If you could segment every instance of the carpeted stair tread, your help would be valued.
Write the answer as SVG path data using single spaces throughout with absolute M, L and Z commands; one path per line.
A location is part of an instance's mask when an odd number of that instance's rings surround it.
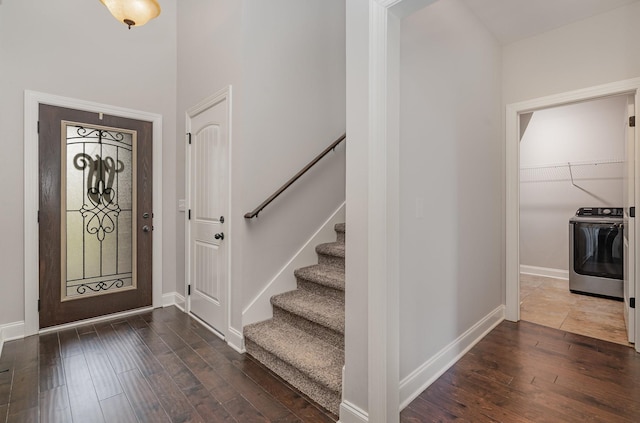
M 299 289 L 274 296 L 270 299 L 273 306 L 278 307 L 290 313 L 330 329 L 344 335 L 344 301 L 336 298 L 323 295 L 319 295 L 308 291 Z
M 332 242 L 328 243 L 320 244 L 316 247 L 316 252 L 323 255 L 336 257 L 343 258 L 345 257 L 345 244 L 340 242 Z
M 271 297 L 274 317 L 265 321 L 244 326 L 245 351 L 256 359 L 323 407 L 335 414 L 339 413 L 342 391 L 342 369 L 344 365 L 344 346 L 345 244 L 345 224 L 334 225 L 336 241 L 315 246 L 319 264 L 296 269 L 294 273 L 297 280 L 297 289 Z
M 308 266 L 294 270 L 294 275 L 298 278 L 341 291 L 345 291 L 345 275 L 344 270 L 330 266 L 317 265 Z
M 249 325 L 244 328 L 244 336 L 266 351 L 288 364 L 298 369 L 305 375 L 330 390 L 336 392 L 341 392 L 342 368 L 344 364 L 344 352 L 337 348 L 305 332 L 283 322 L 276 322 L 272 320 L 268 320 L 258 323 Z

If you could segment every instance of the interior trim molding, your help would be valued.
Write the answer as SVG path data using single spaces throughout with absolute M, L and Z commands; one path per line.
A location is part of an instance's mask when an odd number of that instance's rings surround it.
M 634 78 L 561 93 L 515 103 L 507 104 L 505 108 L 505 201 L 505 254 L 506 301 L 505 318 L 513 322 L 520 320 L 520 290 L 519 283 L 520 261 L 519 241 L 520 207 L 519 142 L 520 138 L 519 115 L 546 108 L 614 95 L 625 94 L 635 94 L 636 110 L 640 109 L 640 78 Z M 636 324 L 636 338 L 640 332 L 640 325 Z M 636 292 L 640 287 L 640 282 L 636 277 Z M 640 313 L 636 313 L 636 322 L 640 322 Z M 636 130 L 636 146 L 640 134 Z M 635 232 L 637 238 L 640 224 Z
M 537 276 L 548 277 L 569 280 L 569 272 L 568 270 L 548 268 L 533 266 L 526 265 L 520 264 L 520 273 L 525 274 Z
M 368 423 L 369 421 L 368 415 L 365 411 L 353 404 L 348 401 L 343 400 L 340 406 L 340 419 L 338 423 Z
M 163 294 L 162 299 L 162 307 L 175 306 L 182 311 L 185 312 L 184 306 L 185 304 L 185 299 L 182 295 L 177 292 L 167 293 Z
M 347 2 L 347 52 L 353 50 L 347 61 L 347 132 L 353 141 L 365 155 L 361 171 L 364 177 L 353 185 L 362 189 L 360 182 L 367 187 L 362 198 L 354 198 L 356 210 L 362 208 L 358 217 L 347 212 L 346 225 L 352 227 L 355 220 L 367 222 L 358 235 L 365 239 L 367 249 L 362 258 L 352 259 L 347 256 L 347 278 L 350 264 L 366 266 L 366 286 L 356 286 L 354 296 L 366 298 L 366 318 L 351 316 L 349 310 L 350 299 L 347 295 L 346 327 L 355 326 L 366 335 L 367 354 L 364 358 L 355 356 L 360 347 L 347 348 L 345 377 L 343 384 L 347 396 L 359 397 L 359 403 L 364 403 L 361 397 L 367 397 L 367 414 L 372 421 L 398 422 L 399 339 L 398 335 L 399 315 L 399 224 L 396 219 L 399 208 L 399 148 L 400 30 L 402 18 L 430 4 L 435 0 L 369 0 L 365 2 Z M 362 364 L 354 367 L 358 370 L 350 371 L 353 361 L 366 359 L 366 379 L 362 378 Z M 362 81 L 362 85 L 352 89 L 351 82 Z M 356 17 L 355 13 L 367 20 L 366 25 Z M 364 379 L 367 385 L 366 391 L 361 387 Z M 347 166 L 352 161 L 347 153 Z M 347 193 L 351 189 L 347 180 Z
M 228 345 L 236 351 L 242 354 L 246 352 L 244 345 L 244 338 L 242 332 L 239 331 L 232 327 L 229 327 L 229 330 L 225 339 Z
M 4 342 L 23 338 L 24 336 L 24 320 L 16 322 L 0 325 L 0 357 L 3 349 Z
M 39 295 L 39 266 L 38 252 L 39 248 L 37 216 L 39 204 L 38 151 L 38 139 L 37 126 L 39 110 L 39 103 L 119 116 L 134 119 L 152 122 L 153 140 L 153 180 L 154 226 L 152 252 L 153 259 L 152 270 L 153 277 L 152 298 L 152 307 L 160 307 L 162 302 L 163 274 L 162 270 L 163 256 L 162 170 L 162 115 L 140 111 L 33 91 L 25 90 L 24 97 L 24 211 L 25 215 L 24 230 L 24 336 L 35 335 L 39 330 L 39 320 L 37 306 Z
M 406 377 L 400 381 L 400 411 L 407 406 L 454 364 L 475 345 L 500 323 L 504 320 L 505 314 L 505 306 L 501 305 L 495 309 L 428 360 Z

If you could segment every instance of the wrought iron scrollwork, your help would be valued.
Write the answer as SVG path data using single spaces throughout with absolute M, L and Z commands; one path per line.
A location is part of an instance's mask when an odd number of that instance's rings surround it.
M 124 142 L 125 136 L 122 132 L 118 132 L 101 129 L 89 128 L 78 126 L 76 132 L 77 136 L 71 137 L 67 137 L 68 140 L 74 139 L 93 138 L 98 138 L 99 143 L 103 141 L 103 140 L 107 140 L 119 143 Z
M 96 235 L 99 241 L 103 241 L 107 233 L 113 232 L 116 227 L 115 221 L 121 210 L 119 206 L 116 202 L 116 192 L 113 186 L 116 174 L 124 171 L 124 164 L 120 161 L 116 162 L 112 157 L 107 157 L 102 159 L 100 155 L 96 155 L 95 161 L 88 154 L 80 153 L 74 157 L 74 165 L 76 169 L 81 170 L 90 169 L 87 173 L 87 198 L 90 204 L 83 204 L 79 211 L 84 218 L 89 218 L 86 224 L 86 228 L 88 233 Z
M 98 282 L 92 286 L 91 284 L 81 284 L 76 287 L 76 292 L 79 294 L 85 294 L 88 289 L 94 292 L 106 291 L 114 287 L 117 288 L 122 288 L 124 285 L 124 281 L 118 279 L 113 281 L 109 282 L 102 281 Z
M 67 202 L 67 258 L 67 265 L 66 298 L 105 294 L 135 285 L 132 270 L 133 265 L 131 255 L 136 253 L 132 239 L 132 211 L 136 205 L 133 192 L 135 159 L 135 133 L 107 128 L 89 128 L 70 123 L 66 128 L 66 156 L 67 190 L 62 203 Z

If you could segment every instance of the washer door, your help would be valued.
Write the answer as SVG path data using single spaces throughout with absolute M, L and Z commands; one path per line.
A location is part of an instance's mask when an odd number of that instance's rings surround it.
M 574 238 L 574 255 L 573 266 L 575 272 L 582 275 L 602 277 L 623 280 L 623 247 L 622 228 L 620 223 L 573 222 Z

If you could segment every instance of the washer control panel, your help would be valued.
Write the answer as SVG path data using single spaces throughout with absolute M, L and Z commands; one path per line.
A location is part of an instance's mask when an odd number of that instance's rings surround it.
M 619 218 L 623 217 L 623 208 L 593 208 L 585 207 L 583 208 L 579 208 L 576 213 L 576 216 L 583 216 L 606 217 L 614 217 Z

